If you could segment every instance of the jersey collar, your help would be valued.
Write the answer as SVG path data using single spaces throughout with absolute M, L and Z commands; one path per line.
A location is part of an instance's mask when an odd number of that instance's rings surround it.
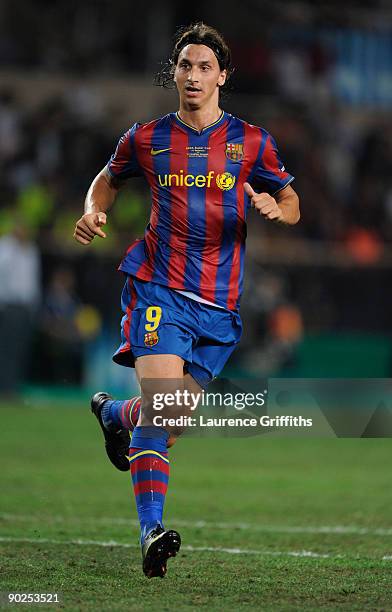
M 201 135 L 207 132 L 212 131 L 219 127 L 224 121 L 226 118 L 226 113 L 222 110 L 220 117 L 216 121 L 209 125 L 205 127 L 200 131 L 195 128 L 184 121 L 179 117 L 178 110 L 176 113 L 172 113 L 172 117 L 177 124 L 184 129 L 192 133 Z

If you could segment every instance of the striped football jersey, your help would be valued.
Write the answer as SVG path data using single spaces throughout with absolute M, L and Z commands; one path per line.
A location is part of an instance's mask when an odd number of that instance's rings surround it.
M 121 180 L 144 175 L 150 187 L 152 203 L 150 219 L 143 238 L 131 243 L 120 266 L 121 270 L 142 280 L 151 281 L 175 289 L 189 291 L 204 299 L 231 310 L 238 310 L 243 284 L 247 210 L 251 201 L 244 191 L 244 183 L 249 182 L 256 191 L 274 194 L 289 184 L 295 178 L 285 171 L 273 137 L 265 130 L 247 123 L 223 111 L 218 120 L 200 131 L 182 121 L 176 112 L 145 124 L 136 124 L 123 135 L 107 166 L 109 174 Z

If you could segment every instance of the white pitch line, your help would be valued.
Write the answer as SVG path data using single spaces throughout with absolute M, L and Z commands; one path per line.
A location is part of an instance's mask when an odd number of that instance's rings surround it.
M 361 527 L 353 525 L 317 526 L 294 526 L 264 525 L 241 522 L 236 523 L 216 522 L 212 522 L 200 520 L 196 521 L 190 521 L 172 518 L 171 523 L 176 526 L 190 528 L 199 528 L 229 530 L 237 529 L 247 531 L 254 531 L 268 533 L 307 534 L 367 535 L 382 536 L 392 536 L 392 528 L 373 528 Z M 64 523 L 69 522 L 112 525 L 139 526 L 139 522 L 133 518 L 109 517 L 97 517 L 93 519 L 86 517 L 68 517 L 55 515 L 45 517 L 47 521 Z M 42 522 L 43 516 L 37 517 L 29 515 L 24 515 L 4 513 L 0 513 L 0 520 L 10 521 Z
M 212 552 L 232 554 L 257 555 L 262 556 L 285 556 L 335 559 L 344 557 L 344 555 L 337 555 L 323 554 L 305 550 L 299 551 L 271 551 L 250 549 L 215 547 L 198 547 L 189 545 L 181 546 L 181 551 L 194 552 Z M 44 544 L 89 546 L 119 548 L 139 548 L 137 544 L 123 543 L 112 540 L 106 541 L 102 541 L 79 539 L 61 540 L 46 538 L 29 538 L 7 537 L 0 537 L 0 542 L 9 543 L 21 543 Z

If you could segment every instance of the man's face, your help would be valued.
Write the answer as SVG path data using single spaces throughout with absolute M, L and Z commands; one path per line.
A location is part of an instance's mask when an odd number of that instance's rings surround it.
M 193 109 L 198 109 L 203 107 L 212 99 L 216 98 L 216 104 L 218 104 L 219 96 L 219 86 L 223 85 L 226 79 L 226 70 L 221 71 L 217 58 L 211 49 L 205 45 L 195 44 L 189 44 L 183 48 L 179 55 L 177 65 L 175 69 L 174 78 L 179 94 L 181 103 L 186 107 Z

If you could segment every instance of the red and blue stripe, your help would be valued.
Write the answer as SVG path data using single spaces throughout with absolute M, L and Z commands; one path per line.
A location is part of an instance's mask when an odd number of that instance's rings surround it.
M 159 453 L 156 451 L 131 448 L 129 457 L 131 473 L 136 503 L 139 514 L 143 514 L 143 520 L 146 520 L 146 511 L 150 521 L 162 522 L 163 507 L 167 490 L 169 479 L 169 461 L 167 457 L 167 453 Z
M 128 150 L 125 141 L 120 144 L 109 165 L 109 170 L 122 176 L 128 173 L 143 171 L 151 189 L 152 205 L 150 220 L 143 240 L 136 241 L 128 250 L 120 269 L 143 280 L 152 281 L 176 289 L 188 290 L 230 310 L 238 310 L 242 291 L 246 233 L 246 217 L 249 201 L 242 186 L 247 180 L 258 190 L 273 193 L 286 186 L 293 178 L 283 168 L 274 140 L 266 131 L 224 113 L 218 121 L 200 132 L 187 125 L 174 114 L 132 129 L 128 139 Z M 175 176 L 198 175 L 207 177 L 213 171 L 211 186 L 177 185 Z M 216 183 L 217 176 L 228 172 L 235 178 L 234 187 L 222 191 Z M 243 146 L 243 159 L 231 159 L 226 144 L 239 144 Z M 162 150 L 160 154 L 152 155 L 152 150 Z M 168 177 L 161 185 L 158 177 Z M 127 163 L 127 155 L 132 158 Z

